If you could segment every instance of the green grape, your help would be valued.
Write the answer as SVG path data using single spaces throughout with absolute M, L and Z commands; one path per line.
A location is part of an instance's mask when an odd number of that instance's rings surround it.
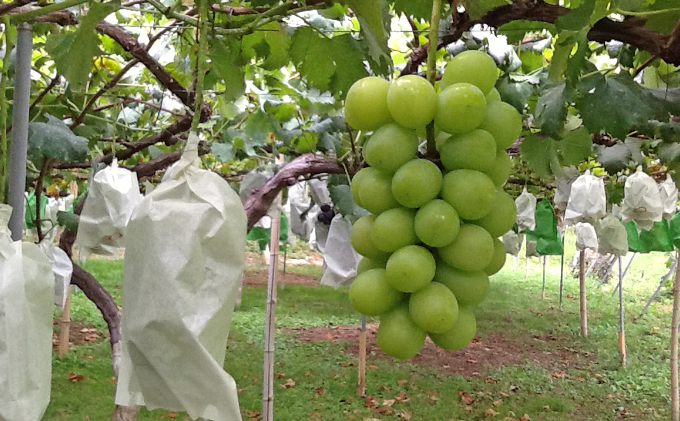
M 372 258 L 362 257 L 357 267 L 357 275 L 358 275 L 371 269 L 385 269 L 387 260 L 386 258 Z
M 393 119 L 402 126 L 413 129 L 417 129 L 426 125 L 433 120 L 436 109 L 436 103 L 437 95 L 435 89 L 425 78 L 414 75 L 407 75 L 399 78 L 392 83 L 387 95 L 387 105 Z
M 370 258 L 375 258 L 377 259 L 384 258 L 388 255 L 376 247 L 371 239 L 371 231 L 376 219 L 376 215 L 366 215 L 357 220 L 353 225 L 350 236 L 350 240 L 353 247 L 360 255 Z
M 419 327 L 427 332 L 441 333 L 447 331 L 452 328 L 456 320 L 458 313 L 458 304 L 455 296 L 447 287 L 438 283 L 432 282 L 420 290 L 410 295 L 409 304 L 409 311 L 411 318 L 416 324 Z
M 467 220 L 473 220 L 481 218 L 491 211 L 496 195 L 496 188 L 490 178 L 483 173 L 472 170 L 463 169 L 452 171 L 445 175 L 442 184 L 441 197 L 452 206 L 457 212 L 460 218 Z
M 506 181 L 512 170 L 512 162 L 508 154 L 502 150 L 498 150 L 497 153 L 496 158 L 492 166 L 488 169 L 483 172 L 490 177 L 496 187 L 500 187 L 504 185 Z
M 492 57 L 482 51 L 476 50 L 469 50 L 461 53 L 456 56 L 447 63 L 441 83 L 443 88 L 458 83 L 469 83 L 474 85 L 480 89 L 484 95 L 488 94 L 494 86 L 498 77 L 498 70 Z
M 386 268 L 388 281 L 391 286 L 396 289 L 403 292 L 414 292 L 420 290 L 431 282 L 434 276 L 436 268 L 435 260 L 431 253 L 423 247 L 414 245 L 410 245 L 400 249 L 392 254 L 388 259 Z
M 464 169 L 468 169 L 480 171 L 484 171 L 490 168 L 494 163 L 496 159 L 496 143 L 493 136 L 489 133 L 479 128 L 467 133 L 452 136 L 440 149 L 440 155 L 442 163 L 447 170 Z
M 390 87 L 390 83 L 383 79 L 371 76 L 363 78 L 354 83 L 348 91 L 345 102 L 344 113 L 346 122 L 355 129 L 369 131 L 377 129 L 381 126 L 391 121 L 391 118 L 387 104 L 387 94 Z
M 378 215 L 373 225 L 371 232 L 372 242 L 381 250 L 387 252 L 394 252 L 405 246 L 415 244 L 418 240 L 414 226 L 415 210 L 401 207 L 388 210 Z
M 494 237 L 494 254 L 491 261 L 483 271 L 489 276 L 490 276 L 496 273 L 501 270 L 505 263 L 506 259 L 506 253 L 505 248 L 502 242 L 498 239 Z
M 371 269 L 359 275 L 353 280 L 349 292 L 350 303 L 355 310 L 365 315 L 374 316 L 388 312 L 402 301 L 404 294 L 391 287 L 387 282 L 386 274 L 384 269 Z
M 389 209 L 394 208 L 399 206 L 391 191 L 392 177 L 374 169 L 361 179 L 358 188 L 358 197 L 362 207 L 372 213 L 379 214 Z
M 413 159 L 399 168 L 393 177 L 391 189 L 394 196 L 397 201 L 404 206 L 411 208 L 419 208 L 438 196 L 441 189 L 443 176 L 437 165 L 428 160 L 422 159 Z
M 457 269 L 440 260 L 437 263 L 437 267 L 434 279 L 435 282 L 443 284 L 452 291 L 460 306 L 473 306 L 482 302 L 487 296 L 490 284 L 489 279 L 485 272 L 481 270 L 473 271 L 466 271 Z
M 466 307 L 459 307 L 458 317 L 453 327 L 449 330 L 443 333 L 429 333 L 431 340 L 438 346 L 446 350 L 453 351 L 462 349 L 470 343 L 474 338 L 476 331 L 476 320 L 470 309 Z
M 501 98 L 499 93 L 497 89 L 496 88 L 492 88 L 486 96 L 487 105 L 489 102 L 501 101 Z
M 496 197 L 491 211 L 483 217 L 474 221 L 473 223 L 482 227 L 493 237 L 498 237 L 502 235 L 512 228 L 515 222 L 516 216 L 516 206 L 512 197 L 505 192 L 499 189 L 496 193 Z
M 426 245 L 432 247 L 442 247 L 451 243 L 457 235 L 459 230 L 460 222 L 458 215 L 454 208 L 446 202 L 440 199 L 436 199 L 431 201 L 419 209 L 415 217 L 415 232 L 418 238 Z
M 477 225 L 469 224 L 462 224 L 456 239 L 450 244 L 438 249 L 440 257 L 448 264 L 458 269 L 469 271 L 481 271 L 490 263 L 494 252 L 494 244 L 493 239 L 487 231 Z M 389 260 L 388 262 L 388 277 L 389 275 Z
M 353 200 L 358 206 L 362 206 L 359 195 L 361 188 L 360 186 L 363 180 L 367 178 L 376 177 L 375 173 L 379 172 L 375 169 L 370 167 L 366 167 L 358 171 L 354 176 L 351 181 L 350 187 Z
M 403 165 L 415 157 L 418 147 L 418 138 L 414 130 L 408 129 L 392 123 L 383 126 L 376 130 L 365 145 L 363 151 L 363 156 L 366 162 L 372 167 L 387 174 L 392 174 L 396 171 Z
M 486 112 L 486 102 L 484 94 L 474 85 L 467 83 L 460 83 L 450 86 L 443 90 L 437 97 L 437 111 L 435 115 L 435 123 L 441 130 L 453 134 L 469 132 L 479 127 L 484 119 Z
M 423 346 L 426 336 L 426 332 L 418 327 L 411 319 L 409 313 L 408 306 L 402 304 L 390 312 L 380 317 L 380 324 L 377 333 L 377 341 L 380 348 L 386 354 L 399 359 L 408 359 L 416 355 Z
M 493 102 L 487 105 L 484 119 L 479 127 L 487 131 L 492 134 L 496 141 L 498 151 L 507 149 L 515 142 L 522 132 L 522 119 L 520 114 L 512 105 L 502 102 Z

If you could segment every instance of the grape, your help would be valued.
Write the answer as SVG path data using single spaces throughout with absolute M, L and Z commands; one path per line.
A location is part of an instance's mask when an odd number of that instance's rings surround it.
M 493 136 L 489 133 L 480 129 L 476 129 L 470 132 L 453 136 L 441 147 L 440 152 L 442 163 L 446 169 L 450 170 L 461 169 L 468 169 L 480 171 L 484 171 L 490 168 L 496 160 L 496 143 Z
M 506 253 L 505 248 L 503 244 L 499 239 L 495 238 L 494 241 L 494 253 L 491 261 L 483 271 L 489 276 L 490 276 L 496 273 L 501 270 L 505 263 L 506 259 Z
M 437 199 L 428 203 L 417 211 L 415 218 L 415 231 L 418 238 L 425 244 L 431 247 L 442 247 L 451 243 L 458 234 L 460 223 L 459 217 L 454 208 L 444 201 Z
M 510 147 L 517 139 L 520 135 L 522 130 L 522 120 L 520 114 L 512 105 L 502 102 L 492 102 L 487 106 L 484 120 L 479 127 L 487 131 L 492 134 L 496 141 L 498 150 L 504 150 Z
M 426 336 L 426 332 L 421 329 L 411 320 L 407 305 L 397 306 L 394 310 L 380 317 L 380 324 L 377 333 L 377 341 L 379 346 L 384 353 L 393 357 L 401 359 L 408 359 L 416 355 L 423 346 Z
M 404 294 L 389 286 L 384 269 L 370 269 L 356 277 L 352 283 L 349 292 L 350 303 L 355 310 L 363 314 L 373 316 L 385 313 L 393 308 L 401 302 Z
M 498 77 L 498 71 L 494 59 L 483 51 L 475 50 L 469 50 L 461 53 L 456 56 L 447 63 L 441 83 L 443 88 L 450 85 L 463 82 L 473 84 L 482 91 L 484 95 L 488 94 L 494 86 Z
M 387 174 L 392 174 L 403 165 L 415 157 L 418 146 L 418 138 L 414 130 L 408 129 L 395 124 L 388 124 L 381 127 L 375 131 L 368 141 L 363 150 L 363 156 L 366 162 L 372 167 Z
M 453 351 L 462 349 L 472 341 L 476 332 L 476 320 L 470 309 L 466 307 L 459 307 L 458 317 L 453 327 L 449 330 L 443 333 L 429 333 L 431 340 L 438 346 L 446 350 Z
M 409 312 L 416 325 L 427 332 L 432 332 L 441 333 L 450 329 L 455 323 L 458 313 L 458 304 L 455 296 L 446 286 L 432 282 L 417 292 L 411 294 L 409 302 Z
M 468 271 L 479 271 L 484 269 L 491 261 L 494 251 L 494 246 L 493 239 L 487 231 L 477 225 L 469 224 L 463 224 L 460 228 L 457 237 L 451 244 L 438 249 L 439 254 L 444 261 L 455 268 Z M 388 262 L 388 277 L 389 275 L 389 260 Z
M 388 210 L 378 215 L 373 225 L 371 232 L 372 243 L 381 250 L 387 252 L 393 252 L 408 245 L 415 244 L 418 240 L 414 226 L 415 210 L 401 207 Z
M 443 284 L 452 291 L 460 306 L 472 306 L 481 303 L 487 296 L 490 284 L 489 279 L 485 272 L 481 270 L 475 271 L 464 271 L 455 268 L 442 261 L 438 261 L 434 281 Z
M 445 175 L 443 180 L 441 192 L 441 197 L 452 206 L 457 212 L 460 218 L 467 220 L 473 220 L 481 218 L 491 211 L 492 206 L 496 197 L 496 188 L 490 178 L 483 173 L 472 170 L 463 169 L 452 171 Z
M 366 77 L 359 80 L 352 85 L 348 91 L 344 107 L 345 120 L 348 124 L 356 129 L 369 131 L 377 129 L 392 120 L 387 105 L 387 94 L 390 87 L 390 83 L 383 79 L 376 77 Z
M 407 75 L 399 78 L 391 84 L 390 88 L 387 95 L 387 105 L 392 117 L 396 122 L 405 127 L 415 129 L 427 125 L 435 116 L 437 95 L 433 86 L 425 79 L 419 76 L 413 75 Z
M 361 189 L 360 186 L 363 180 L 367 178 L 375 177 L 376 175 L 370 173 L 378 173 L 374 168 L 367 167 L 358 171 L 354 176 L 351 181 L 350 187 L 352 195 L 353 200 L 358 206 L 362 206 L 360 200 L 359 193 Z
M 498 150 L 495 161 L 490 168 L 484 171 L 485 174 L 489 176 L 495 185 L 499 187 L 505 184 L 506 181 L 511 172 L 512 168 L 512 162 L 508 154 L 502 150 Z
M 496 88 L 492 88 L 486 96 L 486 98 L 487 104 L 491 102 L 497 101 L 501 101 L 501 98 L 499 93 L 497 89 Z
M 388 255 L 377 248 L 373 243 L 371 239 L 371 231 L 375 221 L 376 217 L 375 215 L 366 215 L 357 220 L 353 225 L 350 236 L 350 240 L 353 247 L 358 253 L 365 257 L 378 259 L 384 258 Z
M 437 111 L 435 115 L 435 123 L 442 130 L 452 134 L 469 132 L 481 125 L 486 113 L 486 102 L 484 94 L 475 86 L 468 83 L 459 83 L 450 86 L 442 91 L 437 98 Z
M 361 178 L 358 187 L 358 196 L 362 207 L 372 213 L 377 214 L 384 212 L 386 210 L 399 206 L 391 191 L 392 177 L 374 169 L 366 176 Z
M 399 168 L 393 177 L 391 189 L 394 196 L 397 201 L 404 206 L 411 208 L 417 208 L 422 206 L 437 197 L 442 185 L 442 175 L 437 165 L 430 161 L 423 159 L 413 159 Z
M 415 292 L 429 284 L 434 276 L 436 268 L 435 260 L 431 253 L 423 247 L 414 245 L 409 245 L 398 250 L 389 257 L 386 268 L 388 282 L 394 288 L 400 291 L 407 292 Z
M 496 197 L 491 211 L 483 217 L 474 221 L 474 224 L 481 226 L 493 237 L 498 237 L 502 235 L 512 228 L 515 222 L 516 216 L 516 206 L 512 197 L 505 192 L 499 189 L 496 193 Z
M 371 269 L 385 269 L 387 260 L 386 258 L 372 258 L 362 257 L 357 267 L 357 275 L 362 273 Z

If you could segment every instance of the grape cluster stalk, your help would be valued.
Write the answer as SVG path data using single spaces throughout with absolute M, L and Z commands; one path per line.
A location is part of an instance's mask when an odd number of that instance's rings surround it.
M 522 127 L 521 116 L 514 107 L 502 101 L 494 86 L 498 77 L 498 70 L 492 58 L 482 51 L 466 51 L 454 57 L 447 65 L 440 84 L 440 92 L 424 78 L 412 75 L 400 77 L 392 82 L 376 77 L 366 77 L 356 82 L 348 91 L 344 109 L 346 122 L 355 129 L 372 133 L 362 151 L 367 166 L 356 173 L 351 182 L 353 201 L 371 213 L 358 219 L 352 227 L 351 240 L 354 249 L 363 256 L 349 294 L 352 307 L 364 315 L 380 317 L 377 342 L 383 352 L 396 358 L 407 359 L 417 355 L 428 335 L 437 346 L 447 350 L 460 350 L 471 342 L 476 332 L 476 319 L 471 309 L 484 300 L 490 287 L 489 276 L 499 271 L 505 263 L 505 248 L 498 238 L 514 226 L 516 210 L 513 198 L 502 190 L 511 169 L 511 160 L 505 151 L 520 135 Z M 417 155 L 425 127 L 433 122 L 441 166 Z

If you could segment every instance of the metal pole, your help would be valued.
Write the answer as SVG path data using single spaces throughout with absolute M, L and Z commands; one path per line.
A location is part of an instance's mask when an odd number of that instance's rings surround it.
M 562 239 L 562 251 L 560 263 L 560 273 L 559 294 L 559 310 L 562 311 L 563 301 L 563 288 L 564 266 L 564 234 L 563 232 Z
M 542 260 L 542 289 L 541 296 L 542 294 L 542 299 L 545 299 L 546 278 L 546 262 L 547 256 L 544 255 Z
M 634 252 L 624 271 L 623 270 L 622 279 L 626 275 L 629 268 L 636 254 Z M 611 296 L 612 297 L 615 295 L 617 290 L 621 284 L 621 282 L 618 282 Z
M 26 186 L 26 164 L 28 144 L 29 104 L 30 97 L 32 44 L 32 30 L 29 24 L 19 24 L 17 34 L 15 70 L 15 81 L 12 110 L 13 117 L 12 122 L 11 141 L 9 158 L 9 177 L 8 204 L 14 208 L 9 223 L 9 227 L 12 233 L 12 240 L 17 241 L 22 239 L 23 233 L 24 211 L 24 194 Z
M 361 327 L 359 337 L 359 354 L 358 377 L 357 394 L 361 397 L 365 397 L 365 383 L 366 361 L 366 316 L 362 314 L 361 319 Z
M 624 317 L 623 296 L 623 287 L 622 282 L 623 278 L 622 261 L 621 256 L 618 256 L 619 286 L 620 284 L 619 293 L 619 351 L 621 364 L 624 368 L 626 365 L 626 356 L 625 333 Z

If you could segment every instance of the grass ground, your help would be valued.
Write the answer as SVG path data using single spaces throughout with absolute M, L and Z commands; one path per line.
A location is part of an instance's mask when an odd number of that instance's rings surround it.
M 277 308 L 276 376 L 275 413 L 278 421 L 317 421 L 410 419 L 416 421 L 479 420 L 636 420 L 669 419 L 669 380 L 670 297 L 663 294 L 641 321 L 633 323 L 666 269 L 667 254 L 637 256 L 625 280 L 625 305 L 628 366 L 620 369 L 617 348 L 618 314 L 617 300 L 611 297 L 614 285 L 599 287 L 594 279 L 588 280 L 589 339 L 579 337 L 578 300 L 578 281 L 566 273 L 563 311 L 558 310 L 559 258 L 549 258 L 545 301 L 541 297 L 541 276 L 539 259 L 532 259 L 527 279 L 524 275 L 524 258 L 517 269 L 511 258 L 501 272 L 493 277 L 489 298 L 475 310 L 481 342 L 501 336 L 519 350 L 542 356 L 540 362 L 531 358 L 479 369 L 479 375 L 465 376 L 451 374 L 432 363 L 420 365 L 392 360 L 375 353 L 368 356 L 367 389 L 368 399 L 356 397 L 356 356 L 345 351 L 350 344 L 341 340 L 305 342 L 296 341 L 295 329 L 358 324 L 358 315 L 350 308 L 344 289 L 290 285 L 280 292 Z M 114 389 L 107 342 L 76 346 L 62 361 L 54 357 L 52 401 L 44 420 L 110 420 Z M 236 380 L 244 420 L 256 420 L 261 406 L 261 382 L 265 291 L 263 286 L 244 287 L 242 307 L 235 312 L 225 367 Z M 85 265 L 120 302 L 121 295 L 122 261 L 91 260 Z M 73 319 L 106 330 L 95 307 L 76 291 L 73 302 Z M 183 414 L 141 410 L 139 420 L 183 419 Z M 319 266 L 288 266 L 291 272 L 320 275 Z M 256 258 L 248 269 L 261 269 Z M 477 360 L 465 363 L 484 365 Z

